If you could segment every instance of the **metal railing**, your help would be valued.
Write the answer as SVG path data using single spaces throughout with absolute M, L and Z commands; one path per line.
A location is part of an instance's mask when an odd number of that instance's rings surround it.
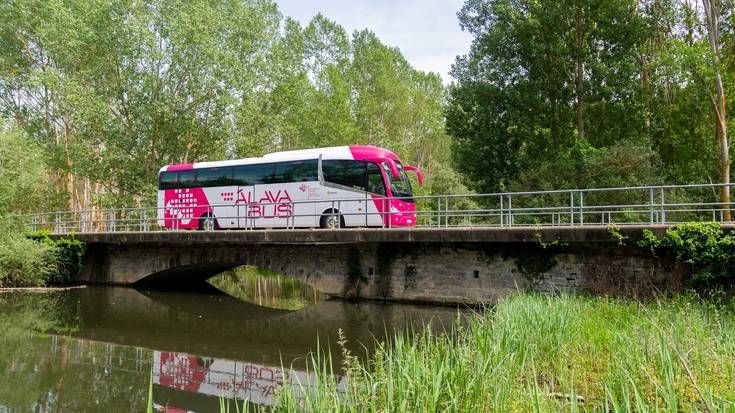
M 672 224 L 695 221 L 725 221 L 730 204 L 720 202 L 720 191 L 724 184 L 699 184 L 695 185 L 674 185 L 475 194 L 415 196 L 416 213 L 392 212 L 388 206 L 392 200 L 410 201 L 402 197 L 372 199 L 367 196 L 345 199 L 209 205 L 207 211 L 213 211 L 223 228 L 234 222 L 234 228 L 245 230 L 318 227 L 323 216 L 336 216 L 348 226 L 374 226 L 388 228 L 398 226 L 407 218 L 415 218 L 417 227 L 506 227 L 529 226 L 587 226 L 591 225 Z M 186 216 L 186 212 L 199 206 L 185 205 L 181 206 L 98 209 L 27 214 L 15 216 L 34 230 L 49 230 L 56 233 L 78 233 L 132 231 L 179 231 L 193 220 L 197 222 L 201 219 L 195 216 Z M 285 206 L 287 213 L 281 216 L 269 217 L 257 212 Z M 367 205 L 376 201 L 383 212 L 368 212 Z M 159 212 L 163 217 L 164 209 L 168 214 L 163 222 L 159 217 Z

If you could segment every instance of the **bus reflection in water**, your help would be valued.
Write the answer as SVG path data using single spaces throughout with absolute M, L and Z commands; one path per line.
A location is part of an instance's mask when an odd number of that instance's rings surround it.
M 275 392 L 284 386 L 292 387 L 298 399 L 301 389 L 313 387 L 314 376 L 302 371 L 262 365 L 249 362 L 197 356 L 185 353 L 154 351 L 153 356 L 153 406 L 157 411 L 180 412 L 208 411 L 222 399 L 241 405 L 245 401 L 259 405 L 270 406 L 276 403 Z M 339 390 L 345 391 L 346 377 L 337 377 Z
M 271 153 L 259 158 L 171 165 L 161 168 L 159 175 L 158 208 L 158 225 L 167 228 L 198 229 L 206 230 L 243 228 L 314 227 L 330 228 L 351 227 L 416 226 L 415 205 L 411 185 L 406 171 L 416 172 L 419 184 L 423 184 L 423 174 L 415 167 L 402 165 L 399 158 L 388 150 L 372 146 L 345 146 Z

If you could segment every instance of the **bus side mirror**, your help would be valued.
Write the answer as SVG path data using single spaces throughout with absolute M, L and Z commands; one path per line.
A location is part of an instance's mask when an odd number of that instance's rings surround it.
M 421 171 L 415 166 L 403 166 L 404 170 L 415 172 L 417 176 L 419 185 L 421 186 L 423 185 L 424 177 Z

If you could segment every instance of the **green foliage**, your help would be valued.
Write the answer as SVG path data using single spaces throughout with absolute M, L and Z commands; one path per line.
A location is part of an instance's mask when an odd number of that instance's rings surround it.
M 731 386 L 735 362 L 735 302 L 707 300 L 691 295 L 645 304 L 602 297 L 594 298 L 568 295 L 550 296 L 519 293 L 499 301 L 496 306 L 471 316 L 467 325 L 455 328 L 454 333 L 438 336 L 422 331 L 396 335 L 392 342 L 383 344 L 364 363 L 347 352 L 342 372 L 338 372 L 322 357 L 312 357 L 314 377 L 307 385 L 284 388 L 279 394 L 278 411 L 355 411 L 539 412 L 554 411 L 623 412 L 636 411 L 697 411 L 730 412 L 735 402 L 735 389 Z M 334 373 L 347 375 L 345 387 L 333 378 Z M 581 396 L 583 401 L 577 402 L 575 395 Z
M 718 146 L 713 144 L 714 126 L 712 104 L 714 71 L 701 11 L 691 2 L 618 0 L 602 1 L 589 0 L 573 1 L 466 0 L 458 15 L 463 28 L 474 36 L 469 54 L 457 57 L 453 72 L 458 82 L 451 87 L 446 112 L 447 131 L 451 136 L 456 167 L 469 178 L 468 187 L 479 191 L 492 192 L 508 189 L 523 191 L 550 189 L 633 186 L 661 183 L 701 183 L 718 176 Z M 727 97 L 734 93 L 732 47 L 724 45 L 722 69 Z M 733 24 L 722 24 L 721 31 L 724 39 L 735 38 Z M 722 21 L 732 22 L 732 4 L 721 7 Z
M 87 248 L 84 242 L 71 238 L 63 238 L 55 240 L 51 239 L 48 231 L 38 231 L 31 234 L 29 238 L 36 242 L 49 246 L 51 248 L 56 270 L 47 278 L 47 282 L 53 284 L 63 284 L 68 283 L 77 274 L 81 271 L 83 264 L 83 259 Z
M 38 232 L 27 236 L 22 227 L 13 223 L 17 221 L 0 216 L 0 287 L 30 287 L 43 286 L 47 284 L 61 284 L 68 283 L 73 275 L 79 272 L 81 268 L 86 246 L 83 242 L 73 239 L 63 239 L 55 241 L 48 237 L 48 233 Z
M 41 209 L 48 200 L 47 196 L 48 192 L 47 187 L 48 176 L 46 162 L 46 157 L 40 145 L 33 141 L 22 131 L 8 122 L 3 122 L 0 118 L 0 213 L 25 210 L 24 211 Z
M 626 245 L 626 241 L 629 237 L 625 236 L 621 233 L 619 228 L 612 224 L 608 224 L 607 229 L 608 233 L 610 236 L 616 243 L 620 248 Z
M 52 246 L 31 240 L 16 231 L 0 235 L 0 287 L 12 287 L 41 286 L 56 275 L 55 252 Z
M 678 263 L 686 263 L 691 265 L 692 272 L 692 281 L 699 284 L 711 284 L 724 283 L 732 280 L 735 273 L 735 236 L 729 232 L 725 233 L 717 222 L 697 222 L 677 225 L 668 229 L 662 238 L 659 238 L 649 230 L 644 230 L 642 239 L 637 242 L 638 246 L 655 254 L 664 254 L 674 256 Z

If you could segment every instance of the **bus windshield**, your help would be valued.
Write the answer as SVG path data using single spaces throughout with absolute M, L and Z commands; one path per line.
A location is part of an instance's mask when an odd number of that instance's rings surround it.
M 399 171 L 399 177 L 397 178 L 392 175 L 390 167 L 387 162 L 382 162 L 381 164 L 390 182 L 390 188 L 393 197 L 407 197 L 409 198 L 413 196 L 410 181 L 405 171 L 400 163 L 396 161 L 396 165 Z M 414 202 L 411 199 L 407 199 L 406 202 Z

